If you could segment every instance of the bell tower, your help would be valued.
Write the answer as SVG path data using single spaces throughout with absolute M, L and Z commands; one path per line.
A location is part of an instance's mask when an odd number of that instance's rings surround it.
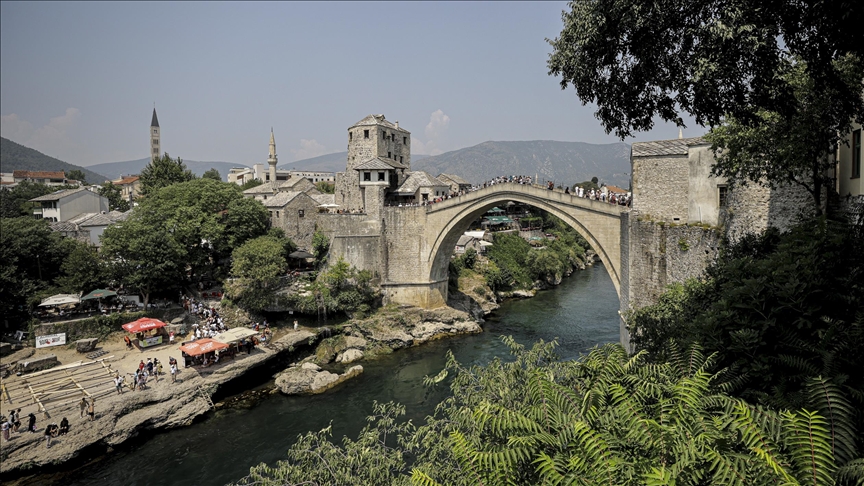
M 161 157 L 160 136 L 160 129 L 156 111 L 154 106 L 151 123 L 150 129 L 151 151 L 151 160 L 155 160 Z

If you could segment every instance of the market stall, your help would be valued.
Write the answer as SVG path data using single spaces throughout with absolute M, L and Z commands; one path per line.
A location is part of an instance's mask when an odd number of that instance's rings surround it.
M 184 363 L 185 367 L 200 365 L 207 366 L 219 361 L 216 355 L 221 350 L 229 349 L 229 345 L 209 338 L 204 338 L 194 341 L 185 343 L 179 347 L 184 359 Z
M 122 328 L 128 332 L 134 334 L 137 338 L 139 347 L 144 348 L 162 344 L 166 335 L 164 328 L 167 325 L 163 321 L 156 319 L 145 317 L 123 325 Z
M 228 356 L 232 357 L 240 351 L 241 343 L 245 346 L 247 338 L 248 339 L 259 334 L 251 329 L 243 327 L 236 327 L 214 336 L 213 340 L 229 345 L 229 349 L 224 352 Z

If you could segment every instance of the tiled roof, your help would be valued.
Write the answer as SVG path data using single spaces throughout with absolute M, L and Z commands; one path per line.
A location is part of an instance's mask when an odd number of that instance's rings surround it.
M 78 231 L 78 226 L 70 221 L 63 222 L 58 222 L 52 223 L 48 226 L 54 231 L 61 232 L 69 232 Z
M 450 174 L 443 174 L 443 173 L 437 176 L 438 179 L 444 181 L 446 178 L 457 184 L 462 185 L 466 185 L 470 184 L 462 178 L 456 175 Z
M 349 128 L 353 128 L 359 126 L 383 126 L 391 129 L 401 131 L 399 132 L 411 133 L 403 128 L 399 127 L 397 128 L 395 124 L 385 119 L 384 114 L 371 114 L 356 123 Z
M 244 194 L 268 194 L 277 192 L 276 188 L 272 182 L 267 182 L 257 186 L 243 191 Z
M 50 201 L 55 201 L 60 199 L 71 195 L 81 191 L 86 191 L 86 188 L 76 188 L 74 189 L 61 190 L 50 194 L 41 196 L 30 200 L 31 202 Z
M 449 188 L 449 185 L 443 182 L 423 171 L 415 171 L 410 173 L 409 177 L 405 181 L 395 192 L 399 194 L 412 194 L 422 187 L 434 187 L 436 186 Z
M 13 170 L 13 178 L 35 178 L 42 179 L 46 178 L 53 179 L 65 179 L 65 173 L 62 171 L 37 171 L 17 170 Z
M 112 181 L 112 184 L 117 185 L 122 185 L 131 184 L 139 180 L 140 177 L 136 175 L 137 176 L 133 176 L 121 177 L 120 179 L 116 181 Z
M 109 212 L 108 214 L 112 219 L 112 220 L 116 222 L 121 221 L 125 221 L 131 215 L 132 211 L 131 209 L 125 212 L 122 212 L 114 210 Z
M 279 187 L 281 189 L 292 188 L 298 184 L 305 180 L 308 181 L 305 177 L 290 177 L 287 181 L 282 181 Z
M 318 194 L 310 196 L 320 205 L 325 204 L 335 204 L 335 194 Z
M 360 164 L 355 167 L 355 170 L 392 170 L 394 167 L 384 159 L 380 158 L 375 158 L 360 163 Z
M 688 138 L 668 140 L 644 142 L 636 142 L 632 144 L 632 157 L 651 156 L 676 155 L 686 155 L 688 152 L 688 146 L 703 144 L 708 143 L 701 137 Z
M 608 191 L 615 193 L 622 194 L 626 194 L 628 191 L 619 187 L 612 185 L 607 185 L 606 187 Z
M 264 206 L 269 208 L 274 207 L 278 208 L 283 207 L 292 201 L 296 197 L 303 193 L 300 191 L 287 191 L 283 192 L 279 192 L 274 196 L 263 201 Z

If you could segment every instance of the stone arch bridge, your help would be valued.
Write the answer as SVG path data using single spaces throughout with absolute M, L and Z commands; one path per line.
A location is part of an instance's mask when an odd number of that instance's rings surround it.
M 494 185 L 428 206 L 408 207 L 386 207 L 381 209 L 380 220 L 369 215 L 322 215 L 321 226 L 331 239 L 331 258 L 342 257 L 357 267 L 376 271 L 381 279 L 381 285 L 387 302 L 433 308 L 445 305 L 448 291 L 448 263 L 459 238 L 477 218 L 493 207 L 509 201 L 514 201 L 542 209 L 558 217 L 571 226 L 588 241 L 607 269 L 620 299 L 627 269 L 622 266 L 622 248 L 626 248 L 628 210 L 622 207 L 533 186 L 514 183 L 503 183 Z

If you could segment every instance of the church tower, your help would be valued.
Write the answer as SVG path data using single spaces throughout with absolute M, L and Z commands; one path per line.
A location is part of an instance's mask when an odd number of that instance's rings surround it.
M 277 160 L 275 139 L 272 127 L 271 126 L 271 131 L 269 147 L 269 156 L 267 161 L 269 166 L 269 181 L 275 183 L 276 181 L 276 172 Z
M 152 117 L 150 129 L 151 151 L 151 160 L 156 160 L 161 156 L 160 139 L 160 128 L 155 108 L 154 106 Z

